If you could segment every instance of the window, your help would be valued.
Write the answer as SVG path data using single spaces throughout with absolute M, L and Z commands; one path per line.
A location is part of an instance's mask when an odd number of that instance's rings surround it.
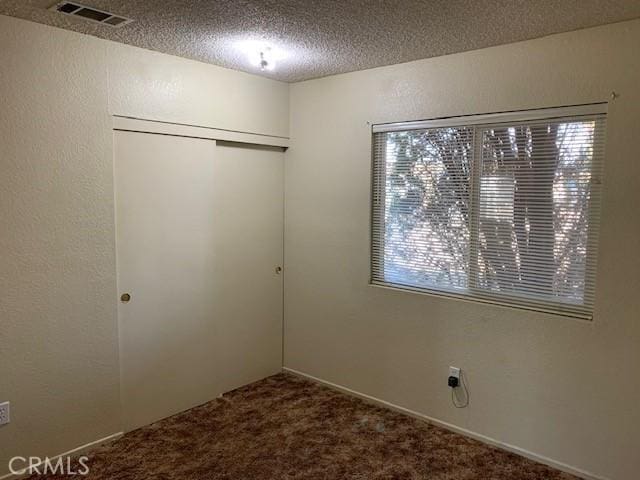
M 584 106 L 379 125 L 373 126 L 372 233 L 372 283 L 448 295 L 591 319 L 594 299 L 596 258 L 602 166 L 604 151 L 605 105 Z

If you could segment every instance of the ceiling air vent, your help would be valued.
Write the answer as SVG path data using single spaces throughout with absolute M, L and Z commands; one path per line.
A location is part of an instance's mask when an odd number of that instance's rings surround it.
M 82 18 L 93 22 L 115 27 L 119 27 L 134 21 L 131 19 L 108 12 L 74 2 L 61 2 L 50 7 L 50 10 L 56 11 L 68 15 Z

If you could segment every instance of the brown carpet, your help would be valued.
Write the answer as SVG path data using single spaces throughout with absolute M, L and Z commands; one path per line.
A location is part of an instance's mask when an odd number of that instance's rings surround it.
M 224 397 L 127 434 L 115 442 L 99 448 L 91 454 L 89 479 L 208 480 L 336 480 L 340 479 L 431 480 L 567 480 L 576 478 L 519 456 L 496 449 L 476 441 L 395 412 L 368 404 L 360 400 L 287 374 L 279 374 L 226 394 Z

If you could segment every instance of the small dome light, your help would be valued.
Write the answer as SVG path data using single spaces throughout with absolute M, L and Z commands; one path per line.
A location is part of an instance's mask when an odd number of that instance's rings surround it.
M 265 41 L 259 40 L 242 40 L 235 43 L 235 48 L 244 54 L 251 66 L 262 71 L 271 71 L 275 70 L 277 64 L 286 59 L 288 55 L 284 50 Z
M 275 66 L 275 59 L 271 48 L 265 46 L 257 50 L 249 53 L 249 59 L 251 64 L 263 71 L 270 71 L 274 70 Z

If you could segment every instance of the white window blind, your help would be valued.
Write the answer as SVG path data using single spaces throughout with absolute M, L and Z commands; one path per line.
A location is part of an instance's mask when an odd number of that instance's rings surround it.
M 584 106 L 380 125 L 373 128 L 372 231 L 372 283 L 454 296 L 591 319 L 593 307 L 606 115 L 605 104 Z

